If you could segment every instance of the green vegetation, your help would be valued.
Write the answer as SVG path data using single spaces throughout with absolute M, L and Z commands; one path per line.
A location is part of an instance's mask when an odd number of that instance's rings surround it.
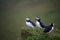
M 22 40 L 60 40 L 60 34 L 55 32 L 55 30 L 53 31 L 49 34 L 47 34 L 43 33 L 43 30 L 45 29 L 40 29 L 36 27 L 33 29 L 21 29 L 21 36 Z

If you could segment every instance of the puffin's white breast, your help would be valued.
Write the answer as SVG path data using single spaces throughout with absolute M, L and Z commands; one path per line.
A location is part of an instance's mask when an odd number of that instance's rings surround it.
M 26 25 L 30 27 L 35 27 L 31 24 L 33 23 L 27 22 L 26 21 Z
M 49 33 L 54 30 L 54 27 L 52 27 L 52 28 L 49 32 Z
M 40 28 L 42 28 L 40 25 L 40 24 L 37 20 L 36 22 L 36 26 Z

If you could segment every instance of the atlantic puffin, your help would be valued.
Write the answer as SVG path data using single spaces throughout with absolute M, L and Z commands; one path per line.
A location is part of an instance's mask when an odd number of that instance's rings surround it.
M 43 32 L 46 33 L 51 33 L 54 29 L 54 23 L 50 23 L 50 25 L 45 28 Z
M 42 23 L 41 19 L 37 16 L 36 17 L 36 22 L 35 23 L 37 27 L 41 28 L 41 29 L 46 27 L 47 26 L 43 23 Z
M 32 28 L 36 26 L 35 23 L 34 23 L 29 19 L 31 18 L 26 18 L 26 24 L 27 26 Z

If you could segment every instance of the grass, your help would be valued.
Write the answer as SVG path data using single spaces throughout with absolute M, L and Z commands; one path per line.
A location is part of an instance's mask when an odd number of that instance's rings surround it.
M 58 33 L 56 33 L 53 31 L 53 32 L 51 32 L 50 34 L 45 34 L 45 33 L 43 33 L 43 29 L 40 29 L 36 27 L 36 28 L 33 29 L 24 29 L 24 30 L 23 29 L 21 30 L 21 37 L 22 37 L 22 40 L 60 40 L 59 36 L 60 37 L 60 35 Z M 22 31 L 23 30 L 23 31 Z M 33 31 L 32 31 L 33 30 Z

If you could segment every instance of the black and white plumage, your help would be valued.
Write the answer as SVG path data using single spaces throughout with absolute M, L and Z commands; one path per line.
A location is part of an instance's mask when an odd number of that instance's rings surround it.
M 37 15 L 36 20 L 36 26 L 40 28 L 41 28 L 41 29 L 46 27 L 41 21 L 39 17 Z
M 26 18 L 26 24 L 27 26 L 33 28 L 31 27 L 37 26 L 28 18 Z
M 49 33 L 53 31 L 54 27 L 54 23 L 52 23 L 48 26 L 47 26 L 43 32 L 45 33 Z

